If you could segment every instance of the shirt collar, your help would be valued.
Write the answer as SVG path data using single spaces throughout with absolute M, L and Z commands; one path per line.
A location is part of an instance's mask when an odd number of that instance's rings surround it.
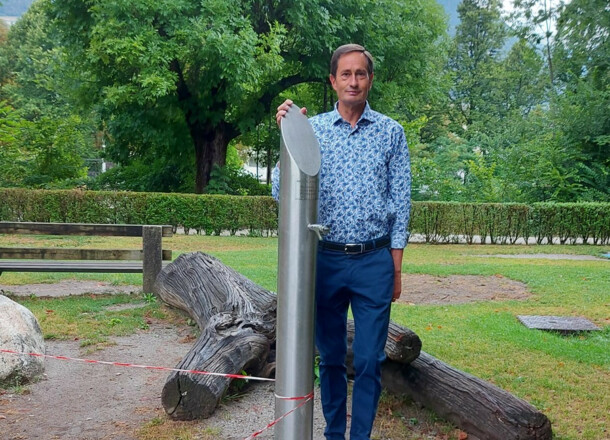
M 374 113 L 370 107 L 368 101 L 366 101 L 365 108 L 363 113 L 359 119 L 357 123 L 358 125 L 362 121 L 375 122 L 376 118 Z M 338 110 L 338 101 L 334 104 L 334 109 L 332 113 L 332 123 L 335 124 L 341 121 L 344 121 Z

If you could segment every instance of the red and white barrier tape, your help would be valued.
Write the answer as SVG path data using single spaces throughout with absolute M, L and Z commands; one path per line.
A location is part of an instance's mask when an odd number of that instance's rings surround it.
M 276 380 L 274 379 L 235 374 L 227 374 L 196 370 L 181 369 L 166 367 L 141 365 L 121 362 L 114 362 L 86 359 L 76 358 L 65 356 L 57 356 L 38 353 L 30 353 L 11 351 L 13 350 L 0 349 L 0 353 L 6 353 L 16 355 L 21 355 L 62 360 L 81 362 L 91 364 L 98 364 L 145 369 L 175 372 L 180 372 L 204 375 L 218 376 L 236 379 L 248 380 L 267 381 L 272 382 Z
M 262 429 L 254 433 L 244 440 L 249 440 L 253 439 L 268 429 L 272 427 L 285 418 L 303 406 L 308 402 L 313 399 L 314 395 L 313 391 L 308 394 L 308 395 L 300 397 L 281 397 L 276 395 L 277 398 L 288 400 L 304 400 L 300 404 L 275 420 Z
M 180 372 L 196 374 L 218 376 L 235 379 L 265 381 L 272 382 L 276 380 L 274 379 L 243 375 L 218 373 L 196 370 L 179 369 L 167 367 L 141 365 L 129 363 L 104 361 L 78 358 L 65 356 L 20 352 L 4 349 L 0 349 L 0 353 L 4 353 L 14 355 L 29 356 L 59 360 L 80 362 L 90 364 L 98 364 L 115 366 L 136 368 L 160 371 Z M 253 439 L 288 416 L 314 398 L 314 393 L 313 391 L 305 396 L 295 397 L 289 397 L 274 395 L 278 399 L 294 401 L 303 400 L 300 404 L 285 414 L 270 423 L 265 427 L 249 436 L 244 440 L 249 440 Z

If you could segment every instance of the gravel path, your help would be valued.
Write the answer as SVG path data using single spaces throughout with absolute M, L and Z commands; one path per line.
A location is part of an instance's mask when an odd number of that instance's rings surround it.
M 164 418 L 160 396 L 168 372 L 51 359 L 47 359 L 45 378 L 36 384 L 29 386 L 24 394 L 0 393 L 0 440 L 42 439 L 91 440 L 134 440 L 138 429 L 155 418 Z M 46 341 L 46 354 L 154 366 L 175 366 L 190 349 L 191 343 L 182 343 L 183 335 L 179 329 L 154 324 L 148 331 L 125 337 L 112 338 L 115 345 L 91 354 L 84 354 L 77 341 Z M 220 439 L 243 439 L 263 428 L 274 419 L 274 406 L 273 383 L 252 384 L 242 397 L 224 401 L 211 418 L 197 422 L 201 429 L 210 428 L 217 432 Z M 314 404 L 314 440 L 323 440 L 323 420 L 318 396 Z M 273 427 L 256 438 L 273 439 Z
M 606 258 L 602 258 L 590 255 L 559 254 L 492 254 L 490 255 L 476 255 L 476 257 L 497 258 L 527 259 L 538 259 L 561 260 L 589 260 L 606 261 L 610 261 L 610 259 Z
M 168 372 L 50 359 L 45 359 L 45 376 L 40 382 L 26 387 L 24 393 L 17 394 L 0 391 L 0 440 L 50 439 L 83 440 L 137 440 L 137 430 L 153 419 L 166 417 L 161 402 L 161 394 Z M 143 365 L 173 367 L 178 364 L 191 347 L 192 340 L 185 338 L 191 328 L 155 323 L 147 330 L 130 336 L 111 338 L 111 346 L 87 355 L 78 341 L 45 341 L 46 354 Z M 275 419 L 273 384 L 267 382 L 251 383 L 242 397 L 224 400 L 211 418 L 196 422 L 198 427 L 218 432 L 219 439 L 245 439 Z M 96 281 L 64 280 L 53 284 L 37 284 L 17 286 L 0 285 L 0 293 L 21 296 L 57 297 L 70 295 L 132 293 L 141 291 L 138 286 L 118 286 Z M 323 440 L 324 423 L 318 395 L 314 400 L 314 440 Z M 260 439 L 273 439 L 273 427 L 255 438 Z

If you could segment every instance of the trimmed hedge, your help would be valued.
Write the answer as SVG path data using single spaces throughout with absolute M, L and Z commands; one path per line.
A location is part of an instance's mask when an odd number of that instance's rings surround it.
M 217 234 L 227 230 L 234 234 L 236 231 L 245 229 L 258 234 L 277 230 L 277 205 L 271 197 L 248 197 L 221 195 L 207 195 L 123 192 L 64 190 L 0 189 L 0 220 L 15 221 L 121 224 L 167 224 L 184 228 L 186 233 L 193 229 L 200 233 Z
M 598 244 L 610 244 L 610 203 L 538 203 L 531 205 L 509 203 L 505 204 L 496 204 L 444 202 L 414 202 L 410 228 L 412 233 L 421 234 L 427 243 L 456 243 L 462 240 L 473 244 L 478 237 L 486 237 L 484 241 L 496 244 L 513 244 L 519 241 L 528 243 L 534 240 L 538 244 L 549 243 L 573 244 L 578 242 Z
M 166 224 L 207 234 L 219 234 L 225 230 L 233 234 L 239 230 L 247 230 L 254 234 L 270 233 L 278 228 L 276 202 L 269 196 L 252 197 L 208 195 L 62 190 L 0 189 L 0 221 L 19 221 L 131 224 Z M 540 203 L 532 205 L 514 204 L 489 204 L 446 202 L 414 202 L 410 227 L 411 234 L 421 234 L 427 243 L 456 243 L 462 241 L 473 243 L 480 237 L 486 237 L 481 241 L 499 244 L 534 241 L 539 244 L 589 242 L 600 244 L 610 244 L 610 203 Z

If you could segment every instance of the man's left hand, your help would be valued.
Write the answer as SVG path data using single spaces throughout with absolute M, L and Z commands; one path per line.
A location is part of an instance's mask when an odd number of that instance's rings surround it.
M 394 264 L 394 288 L 392 302 L 394 302 L 399 299 L 401 295 L 402 287 L 401 273 L 402 267 L 403 249 L 391 249 L 391 253 Z

